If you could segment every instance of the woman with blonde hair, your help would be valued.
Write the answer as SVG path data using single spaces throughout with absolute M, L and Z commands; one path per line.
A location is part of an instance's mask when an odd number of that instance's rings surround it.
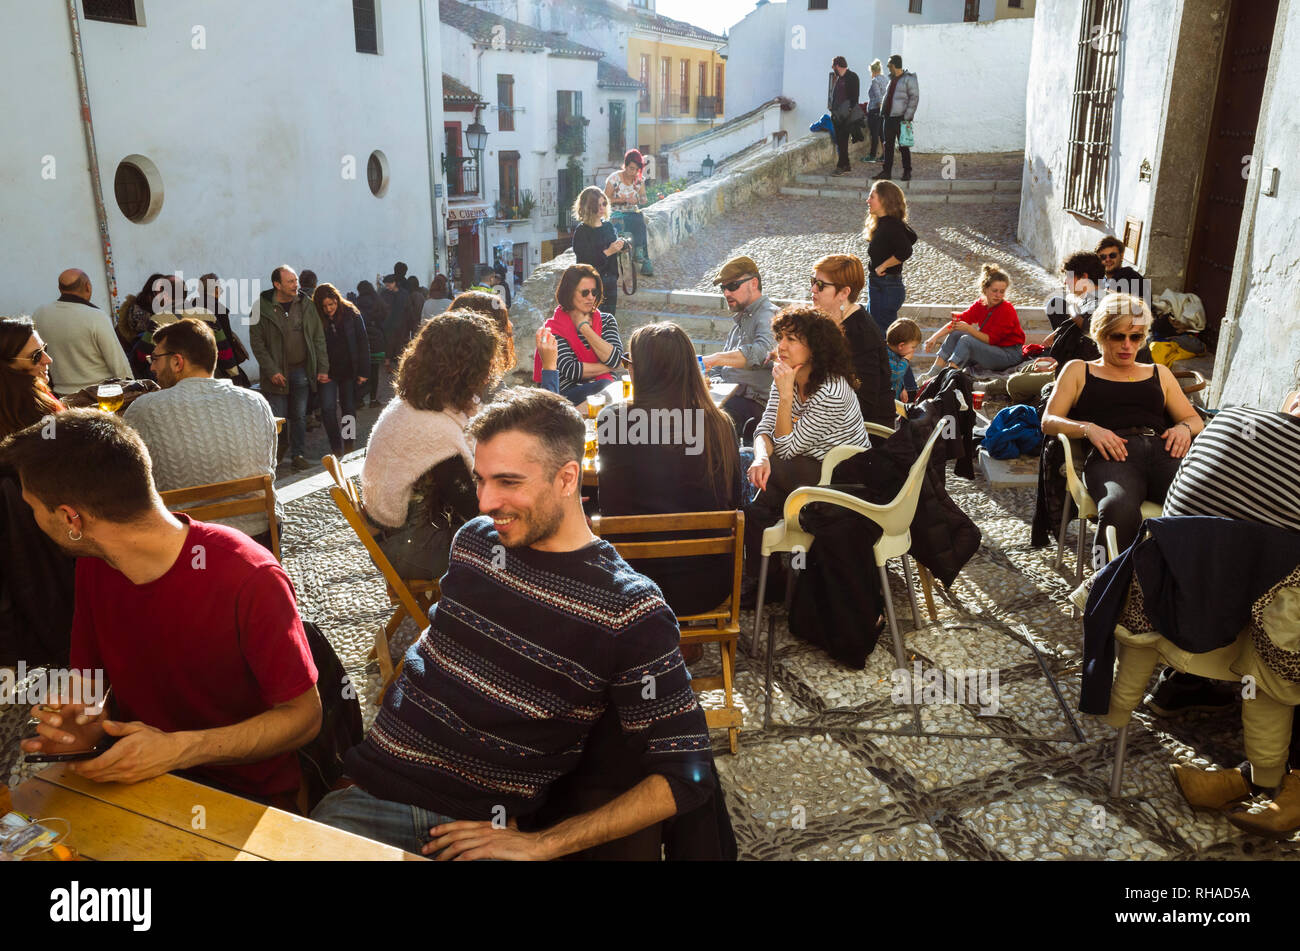
M 1204 424 L 1167 366 L 1135 362 L 1151 328 L 1152 316 L 1144 300 L 1130 295 L 1110 294 L 1101 301 L 1091 317 L 1090 335 L 1102 352 L 1099 360 L 1072 360 L 1063 367 L 1043 418 L 1042 429 L 1049 437 L 1060 433 L 1088 440 L 1092 447 L 1084 464 L 1084 482 L 1098 509 L 1098 538 L 1104 538 L 1107 526 L 1115 525 L 1120 550 L 1126 550 L 1136 538 L 1141 522 L 1140 508 L 1143 501 L 1162 503 L 1181 461 Z
M 617 232 L 609 219 L 609 199 L 603 190 L 595 186 L 588 186 L 581 191 L 572 208 L 573 217 L 580 222 L 574 233 L 573 248 L 577 263 L 592 266 L 600 275 L 605 294 L 601 308 L 604 313 L 615 314 L 618 294 L 618 254 L 626 248 L 626 242 L 618 238 Z
M 952 320 L 925 342 L 927 351 L 943 340 L 932 369 L 938 370 L 945 366 L 963 368 L 977 365 L 991 371 L 1005 370 L 1022 362 L 1025 335 L 1014 307 L 1006 298 L 1010 280 L 1006 273 L 990 262 L 982 266 L 980 286 L 981 296 L 964 312 L 952 314 Z
M 883 67 L 880 59 L 874 59 L 870 65 L 871 78 L 868 89 L 867 117 L 870 136 L 870 148 L 869 155 L 863 158 L 863 162 L 877 160 L 877 154 L 883 137 L 883 124 L 881 109 L 890 82 L 883 74 Z M 881 153 L 879 160 L 883 161 L 883 149 L 879 149 Z
M 849 345 L 854 372 L 859 381 L 857 398 L 864 420 L 891 427 L 895 416 L 894 401 L 890 383 L 891 376 L 885 340 L 859 300 L 866 279 L 862 261 L 854 255 L 827 255 L 815 264 L 811 281 L 813 303 L 819 312 L 833 321 L 840 329 Z
M 902 189 L 892 181 L 882 180 L 874 184 L 868 198 L 869 216 L 866 229 L 869 261 L 868 308 L 883 339 L 906 299 L 902 265 L 912 254 L 917 235 L 907 222 L 907 203 Z

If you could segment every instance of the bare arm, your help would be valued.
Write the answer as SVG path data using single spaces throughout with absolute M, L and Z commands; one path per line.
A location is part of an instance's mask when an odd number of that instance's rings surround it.
M 703 357 L 703 362 L 706 367 L 722 366 L 736 368 L 745 368 L 749 365 L 744 353 L 740 349 L 710 354 Z

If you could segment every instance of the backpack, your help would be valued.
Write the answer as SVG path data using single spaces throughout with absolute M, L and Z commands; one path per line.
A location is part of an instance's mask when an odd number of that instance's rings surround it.
M 302 623 L 318 674 L 317 687 L 322 707 L 322 718 L 320 730 L 316 737 L 298 750 L 303 789 L 306 794 L 308 815 L 344 774 L 343 759 L 348 750 L 362 741 L 364 733 L 360 706 L 356 688 L 334 649 L 317 625 L 304 619 Z

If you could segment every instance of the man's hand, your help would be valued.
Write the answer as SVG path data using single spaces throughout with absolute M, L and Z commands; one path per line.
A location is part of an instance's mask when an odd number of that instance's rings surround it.
M 321 373 L 317 375 L 317 383 L 326 383 L 330 382 L 330 378 L 328 374 Z
M 703 366 L 711 368 L 720 365 L 719 352 L 708 354 L 702 357 Z
M 276 373 L 271 378 L 272 383 L 277 386 L 287 386 L 287 380 L 284 374 L 280 373 Z
M 93 749 L 104 735 L 104 730 L 101 724 L 105 713 L 101 710 L 98 714 L 88 714 L 83 704 L 66 703 L 59 705 L 39 705 L 32 708 L 32 715 L 40 721 L 36 729 L 38 737 L 22 741 L 20 745 L 23 752 L 57 754 Z
M 94 759 L 73 764 L 72 769 L 80 775 L 95 782 L 135 783 L 152 778 L 182 767 L 186 744 L 182 734 L 167 733 L 138 721 L 124 722 L 104 720 L 102 724 L 104 733 L 121 738 L 109 750 Z
M 368 379 L 367 377 L 357 377 L 357 385 L 362 385 L 366 383 Z
M 507 828 L 499 828 L 489 821 L 455 821 L 430 828 L 431 841 L 421 848 L 423 854 L 432 856 L 437 861 L 493 859 L 515 861 L 545 861 L 551 858 L 544 845 L 541 833 L 526 833 L 518 830 L 516 821 L 512 819 Z

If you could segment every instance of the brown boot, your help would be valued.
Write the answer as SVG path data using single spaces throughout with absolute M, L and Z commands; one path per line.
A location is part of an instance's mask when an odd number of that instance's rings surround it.
M 1193 808 L 1220 810 L 1232 803 L 1249 797 L 1251 793 L 1249 786 L 1240 769 L 1235 768 L 1222 770 L 1208 771 L 1178 764 L 1170 766 L 1175 783 L 1185 799 Z
M 1293 771 L 1284 777 L 1272 799 L 1263 811 L 1254 813 L 1242 809 L 1228 814 L 1229 821 L 1240 829 L 1263 836 L 1278 838 L 1286 838 L 1300 828 L 1300 772 Z

